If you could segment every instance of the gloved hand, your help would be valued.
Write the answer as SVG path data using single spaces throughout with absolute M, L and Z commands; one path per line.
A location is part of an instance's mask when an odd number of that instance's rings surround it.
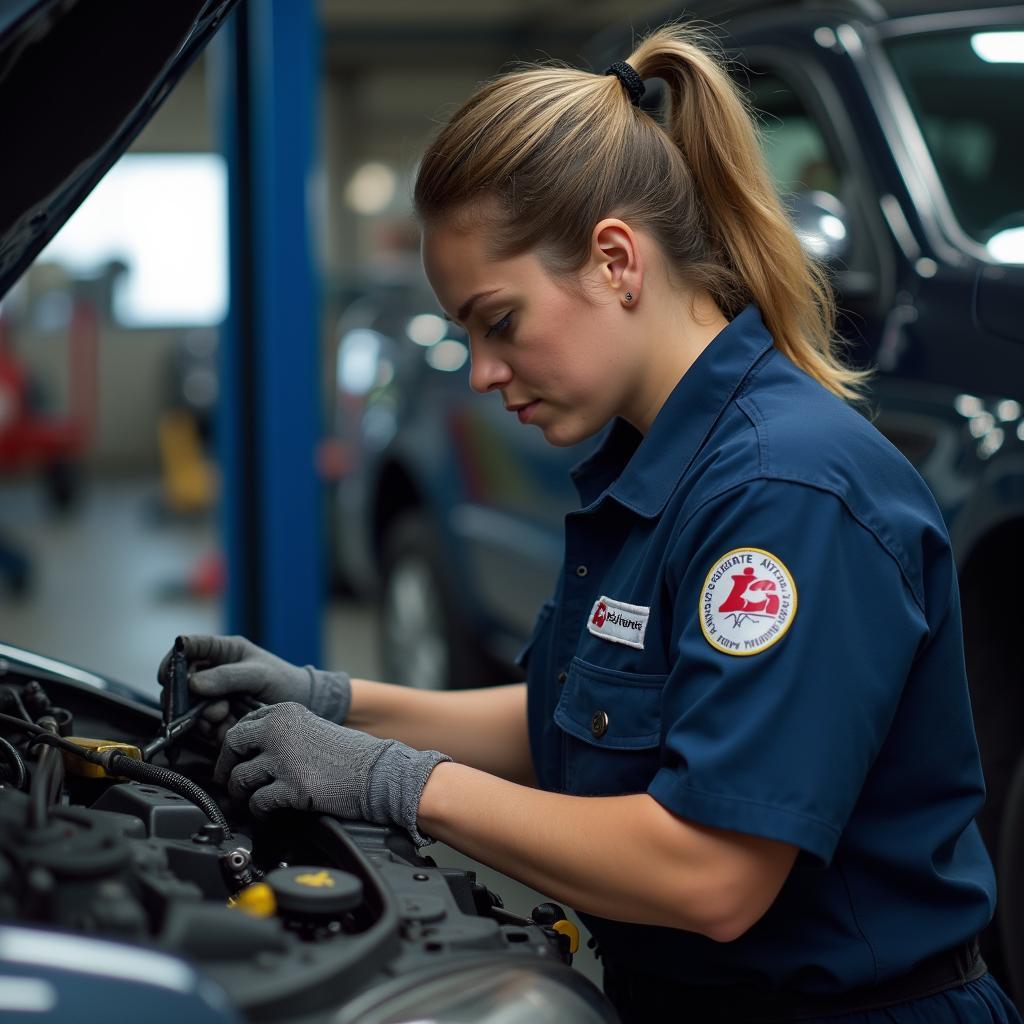
M 393 739 L 382 739 L 326 721 L 294 702 L 263 707 L 248 714 L 226 733 L 213 778 L 226 787 L 233 800 L 246 800 L 254 816 L 263 817 L 276 810 L 288 808 L 383 824 L 396 824 L 406 829 L 418 847 L 433 841 L 417 830 L 417 811 L 424 786 L 437 763 L 453 759 L 435 750 L 421 751 Z
M 292 701 L 301 704 L 322 718 L 338 723 L 343 722 L 351 704 L 351 684 L 348 675 L 342 672 L 327 672 L 310 666 L 298 667 L 257 646 L 242 636 L 193 635 L 181 637 L 189 670 L 189 689 L 200 698 L 215 698 L 246 695 L 268 704 Z M 204 710 L 201 722 L 207 735 L 214 730 L 220 739 L 236 719 L 231 715 L 229 700 L 216 700 Z M 162 688 L 169 685 L 172 649 L 162 659 L 157 675 Z

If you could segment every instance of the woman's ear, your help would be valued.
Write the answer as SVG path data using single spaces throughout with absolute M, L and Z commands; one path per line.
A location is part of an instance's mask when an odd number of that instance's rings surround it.
M 623 221 L 616 218 L 606 218 L 596 224 L 592 236 L 592 249 L 591 258 L 597 272 L 597 279 L 612 292 L 619 301 L 628 306 L 635 306 L 641 293 L 643 276 L 643 259 L 636 233 Z

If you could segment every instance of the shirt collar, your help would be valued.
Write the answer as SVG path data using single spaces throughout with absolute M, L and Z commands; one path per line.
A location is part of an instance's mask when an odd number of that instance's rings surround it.
M 749 304 L 713 339 L 680 380 L 659 411 L 646 436 L 621 419 L 616 419 L 595 452 L 573 469 L 571 474 L 585 508 L 607 494 L 642 517 L 658 516 L 724 410 L 761 356 L 772 346 L 772 339 L 756 306 Z

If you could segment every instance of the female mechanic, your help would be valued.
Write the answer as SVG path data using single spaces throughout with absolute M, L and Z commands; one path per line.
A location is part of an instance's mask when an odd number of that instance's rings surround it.
M 269 703 L 227 729 L 216 773 L 258 815 L 287 806 L 405 826 L 418 845 L 438 839 L 575 908 L 600 944 L 606 991 L 624 1020 L 916 1022 L 1021 1021 L 978 955 L 975 938 L 993 914 L 994 876 L 973 818 L 985 797 L 965 678 L 956 572 L 944 523 L 921 477 L 848 402 L 864 382 L 835 352 L 832 298 L 821 272 L 802 251 L 765 169 L 750 113 L 717 56 L 687 28 L 671 23 L 644 38 L 631 56 L 598 75 L 559 65 L 529 66 L 485 83 L 449 120 L 421 160 L 415 190 L 426 274 L 448 318 L 466 327 L 472 352 L 471 384 L 560 447 L 605 432 L 595 453 L 573 472 L 582 507 L 566 517 L 565 559 L 557 586 L 521 656 L 527 683 L 459 692 L 422 692 L 287 664 L 240 638 L 186 637 L 194 692 L 208 698 L 247 693 Z M 671 104 L 664 124 L 638 107 L 644 79 L 664 79 Z M 206 713 L 226 726 L 230 704 L 220 699 Z

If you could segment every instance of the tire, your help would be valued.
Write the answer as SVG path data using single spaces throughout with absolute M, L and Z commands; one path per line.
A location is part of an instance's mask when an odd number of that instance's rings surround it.
M 1000 881 L 1000 937 L 1010 993 L 1019 1008 L 1024 1002 L 1024 757 L 1021 757 L 1016 768 L 1005 805 L 1001 830 L 998 869 Z
M 493 669 L 455 602 L 449 572 L 441 559 L 441 546 L 429 521 L 421 511 L 403 513 L 390 527 L 384 539 L 379 608 L 382 663 L 387 681 L 424 689 L 461 689 L 482 686 L 497 682 Z
M 977 816 L 979 829 L 996 869 L 1000 895 L 993 921 L 981 934 L 981 951 L 993 975 L 1007 988 L 1011 986 L 1003 946 L 1005 908 L 1001 890 L 1008 880 L 1004 877 L 1000 854 L 1007 808 L 1015 771 L 1024 751 L 1022 725 L 1024 721 L 1024 684 L 1018 660 L 1007 647 L 1007 638 L 1016 636 L 1017 625 L 1013 618 L 1014 602 L 992 585 L 991 577 L 983 564 L 964 574 L 962 589 L 965 650 L 973 713 L 987 792 L 986 802 Z

